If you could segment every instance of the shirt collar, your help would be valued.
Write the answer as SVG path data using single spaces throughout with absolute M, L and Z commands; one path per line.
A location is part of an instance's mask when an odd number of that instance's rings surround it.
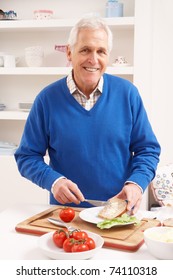
M 77 87 L 75 83 L 73 78 L 72 71 L 70 71 L 69 75 L 67 77 L 67 85 L 71 94 L 73 94 L 76 90 L 80 92 L 81 92 Z M 97 90 L 101 91 L 99 92 L 102 93 L 103 89 L 103 77 L 102 75 L 97 86 L 94 90 L 93 92 L 95 92 Z

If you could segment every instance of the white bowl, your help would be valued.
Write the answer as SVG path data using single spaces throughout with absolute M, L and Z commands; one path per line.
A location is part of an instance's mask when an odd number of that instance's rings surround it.
M 54 243 L 52 237 L 54 232 L 50 232 L 41 236 L 39 239 L 38 244 L 39 247 L 43 253 L 44 254 L 48 257 L 52 259 L 67 260 L 81 260 L 88 259 L 92 258 L 95 254 L 99 252 L 99 251 L 102 247 L 104 243 L 104 240 L 100 235 L 87 231 L 89 237 L 93 238 L 96 244 L 96 248 L 94 249 L 82 252 L 71 253 L 65 252 L 62 248 L 58 248 Z
M 172 260 L 173 258 L 173 229 L 172 227 L 168 227 L 162 226 L 160 227 L 155 227 L 149 228 L 144 231 L 144 240 L 147 247 L 149 251 L 152 255 L 158 259 L 163 259 L 168 260 L 168 259 Z
M 44 51 L 42 46 L 33 46 L 29 47 L 26 47 L 25 50 L 25 55 L 31 55 L 44 56 Z
M 28 67 L 41 67 L 43 64 L 43 57 L 38 55 L 26 55 L 25 58 L 26 63 Z
M 51 10 L 35 10 L 34 13 L 34 19 L 41 20 L 45 20 L 52 19 L 53 17 L 53 11 Z

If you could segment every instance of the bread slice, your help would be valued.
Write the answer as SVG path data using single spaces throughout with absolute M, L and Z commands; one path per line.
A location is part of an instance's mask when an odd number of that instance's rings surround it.
M 105 205 L 103 209 L 102 208 L 98 214 L 98 216 L 104 219 L 112 219 L 121 215 L 126 212 L 126 209 L 127 205 L 126 201 L 115 197 L 109 199 L 107 204 Z

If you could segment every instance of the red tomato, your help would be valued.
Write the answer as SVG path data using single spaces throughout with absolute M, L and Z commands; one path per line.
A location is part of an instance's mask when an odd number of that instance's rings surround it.
M 88 251 L 89 250 L 89 246 L 87 244 L 83 243 L 77 243 L 73 245 L 71 251 L 74 252 L 79 252 Z
M 88 238 L 88 234 L 84 231 L 73 231 L 72 233 L 72 237 L 77 240 L 84 240 Z
M 74 238 L 68 238 L 64 241 L 63 246 L 63 248 L 65 252 L 72 252 L 72 247 L 74 246 L 75 242 Z
M 57 230 L 59 231 L 55 231 L 53 234 L 53 241 L 56 246 L 60 248 L 64 247 L 63 246 L 64 241 L 66 240 L 68 236 L 68 232 L 65 230 Z
M 60 217 L 62 221 L 66 222 L 70 222 L 74 219 L 75 215 L 75 213 L 74 209 L 73 209 L 69 207 L 66 207 L 64 208 L 60 211 L 59 216 Z
M 84 244 L 88 245 L 89 249 L 90 250 L 94 249 L 96 246 L 95 242 L 92 238 L 88 237 L 85 241 Z

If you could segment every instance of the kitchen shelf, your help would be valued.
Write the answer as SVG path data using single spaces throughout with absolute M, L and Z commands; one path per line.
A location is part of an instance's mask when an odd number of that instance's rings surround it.
M 59 75 L 57 76 L 64 75 L 69 75 L 67 74 L 71 71 L 71 67 L 24 67 L 6 68 L 2 68 L 1 66 L 0 71 L 0 75 L 47 75 Z M 118 75 L 116 74 L 125 75 L 133 75 L 133 66 L 129 66 L 125 67 L 121 66 L 117 66 L 111 67 L 113 66 L 108 66 L 106 72 L 110 74 L 113 74 Z
M 6 109 L 4 111 L 0 111 L 0 124 L 3 131 L 2 136 L 6 139 L 9 133 L 9 129 L 14 126 L 14 133 L 6 140 L 18 143 L 20 139 L 24 125 L 29 113 L 28 112 L 20 111 L 18 107 L 19 100 L 23 99 L 23 102 L 27 102 L 29 97 L 33 101 L 38 92 L 48 84 L 63 77 L 68 75 L 72 68 L 70 67 L 64 67 L 67 61 L 64 56 L 57 52 L 56 55 L 52 48 L 55 44 L 54 40 L 58 40 L 58 44 L 64 44 L 67 40 L 66 35 L 79 19 L 81 14 L 77 13 L 68 17 L 65 11 L 60 15 L 62 18 L 56 18 L 48 20 L 38 20 L 30 18 L 29 13 L 27 16 L 22 13 L 20 14 L 25 17 L 12 20 L 0 20 L 0 32 L 2 39 L 2 49 L 8 52 L 17 52 L 14 54 L 22 58 L 20 62 L 15 68 L 10 68 L 0 67 L 0 79 L 2 87 L 1 92 L 1 99 L 0 101 L 6 105 Z M 112 52 L 109 65 L 106 70 L 106 73 L 119 76 L 124 76 L 133 81 L 134 72 L 133 59 L 134 42 L 135 16 L 125 16 L 123 17 L 104 18 L 114 34 L 115 46 Z M 26 67 L 26 65 L 23 54 L 24 48 L 30 45 L 40 45 L 44 46 L 45 56 L 43 67 Z M 111 66 L 116 57 L 122 54 L 126 56 L 131 66 Z M 127 51 L 126 46 L 129 42 L 128 49 Z M 98 5 L 100 5 L 100 1 L 98 0 Z M 16 3 L 16 11 L 17 9 L 17 0 Z M 133 13 L 128 14 L 133 15 Z
M 14 111 L 3 110 L 5 111 L 0 111 L 0 120 L 26 120 L 28 116 L 28 112 L 13 110 Z
M 23 30 L 29 30 L 34 31 L 42 30 L 44 31 L 48 29 L 49 30 L 53 30 L 59 28 L 71 28 L 77 22 L 79 18 L 75 18 L 77 19 L 61 19 L 41 20 L 9 20 L 11 21 L 5 20 L 1 20 L 0 23 L 0 32 L 4 32 L 14 30 L 18 30 L 16 31 Z M 122 28 L 125 27 L 125 28 L 134 26 L 134 17 L 118 17 L 116 18 L 105 18 L 105 20 L 110 27 Z

